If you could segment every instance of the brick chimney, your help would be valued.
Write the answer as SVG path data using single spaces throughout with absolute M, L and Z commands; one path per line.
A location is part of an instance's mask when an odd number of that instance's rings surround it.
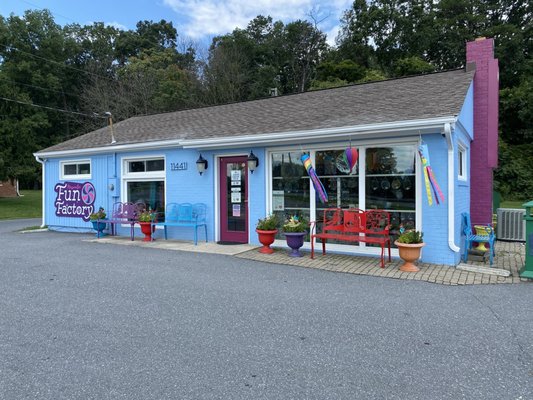
M 498 165 L 498 112 L 499 90 L 499 73 L 498 60 L 494 58 L 494 39 L 479 38 L 474 41 L 467 43 L 466 54 L 466 63 L 475 63 L 474 90 L 474 137 L 471 147 L 470 171 L 471 193 L 470 213 L 473 224 L 487 224 L 492 222 L 493 176 L 493 171 Z

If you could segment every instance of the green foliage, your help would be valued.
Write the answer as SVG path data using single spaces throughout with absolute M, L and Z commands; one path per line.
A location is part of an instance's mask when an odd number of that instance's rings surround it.
M 314 80 L 311 85 L 309 89 L 310 90 L 315 90 L 326 89 L 345 86 L 348 85 L 348 82 L 340 79 L 338 78 L 333 78 L 332 80 L 322 81 L 318 80 Z
M 104 208 L 102 207 L 100 207 L 98 211 L 96 213 L 92 213 L 89 215 L 89 219 L 92 221 L 101 220 L 106 218 L 106 214 Z
M 401 233 L 397 240 L 399 243 L 408 244 L 416 244 L 423 243 L 423 233 L 419 231 L 412 230 L 408 230 L 402 233 Z
M 416 56 L 413 56 L 404 58 L 398 60 L 395 65 L 395 76 L 403 76 L 416 75 L 433 72 L 435 71 L 435 67 L 429 63 Z
M 511 145 L 533 142 L 533 76 L 528 74 L 518 86 L 510 88 L 505 88 L 500 91 L 500 117 L 501 137 L 507 143 Z M 506 150 L 502 148 L 502 151 Z
M 306 232 L 308 228 L 308 222 L 303 216 L 295 215 L 293 216 L 292 216 L 284 223 L 283 227 L 283 231 L 287 233 L 289 233 Z
M 259 219 L 257 224 L 256 227 L 257 230 L 263 230 L 267 231 L 272 230 L 276 230 L 279 223 L 279 220 L 276 214 L 271 214 L 262 219 Z
M 509 145 L 500 140 L 499 155 L 499 167 L 495 172 L 495 190 L 499 191 L 505 199 L 528 200 L 533 199 L 533 180 L 531 176 L 533 157 L 533 143 L 517 145 Z
M 138 220 L 140 222 L 150 222 L 154 221 L 155 217 L 155 213 L 153 211 L 149 210 L 145 211 L 143 211 L 140 215 L 139 213 Z

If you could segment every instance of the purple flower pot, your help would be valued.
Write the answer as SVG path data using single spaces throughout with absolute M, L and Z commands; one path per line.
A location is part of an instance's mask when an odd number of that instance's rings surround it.
M 284 233 L 286 240 L 288 246 L 292 249 L 288 256 L 292 257 L 303 257 L 299 250 L 303 245 L 305 237 L 307 234 L 307 232 L 294 232 L 292 233 Z

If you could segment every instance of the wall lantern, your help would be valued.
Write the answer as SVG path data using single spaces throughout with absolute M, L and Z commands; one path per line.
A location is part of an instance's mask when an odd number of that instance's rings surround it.
M 248 168 L 251 173 L 253 174 L 254 170 L 258 167 L 259 163 L 259 159 L 254 155 L 253 151 L 251 151 L 247 159 Z
M 202 175 L 208 167 L 208 161 L 202 157 L 201 153 L 199 157 L 199 158 L 196 162 L 197 169 L 200 175 Z

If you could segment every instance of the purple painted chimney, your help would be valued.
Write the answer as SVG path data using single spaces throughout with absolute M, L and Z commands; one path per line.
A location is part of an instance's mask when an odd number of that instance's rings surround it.
M 475 63 L 474 90 L 474 137 L 471 147 L 470 179 L 471 183 L 471 201 L 470 206 L 472 224 L 487 224 L 492 222 L 493 176 L 493 169 L 497 167 L 498 161 L 498 111 L 499 89 L 499 73 L 498 60 L 494 58 L 494 39 L 479 38 L 472 42 L 468 42 L 466 52 L 467 63 Z

